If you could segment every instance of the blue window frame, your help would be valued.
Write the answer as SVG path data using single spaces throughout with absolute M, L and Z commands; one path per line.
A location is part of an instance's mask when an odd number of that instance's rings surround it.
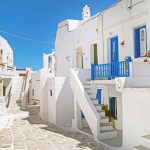
M 97 92 L 97 94 L 98 104 L 102 104 L 102 97 L 101 99 L 102 95 L 102 89 L 98 89 Z
M 118 46 L 118 36 L 111 38 L 111 62 L 118 62 L 119 61 L 119 57 Z
M 147 50 L 147 38 L 146 29 L 146 25 L 139 27 L 135 29 L 134 30 L 134 57 L 136 58 L 144 56 L 146 54 Z M 145 41 L 144 48 L 140 47 L 142 46 L 141 43 L 141 33 L 139 33 L 143 30 L 141 29 L 145 29 L 144 32 L 145 30 L 144 36 L 145 34 L 145 40 L 144 38 Z M 144 50 L 145 52 L 145 53 L 143 52 Z
M 117 101 L 116 97 L 110 97 L 109 102 L 109 109 L 113 118 L 117 118 Z

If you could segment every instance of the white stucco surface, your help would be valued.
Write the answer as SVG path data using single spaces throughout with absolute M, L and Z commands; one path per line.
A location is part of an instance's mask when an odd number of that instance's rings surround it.
M 74 128 L 81 120 L 76 119 L 82 109 L 85 115 L 95 137 L 98 137 L 98 131 L 97 124 L 98 120 L 94 111 L 89 103 L 88 98 L 84 94 L 82 86 L 82 83 L 85 83 L 87 78 L 91 78 L 89 72 L 91 65 L 94 61 L 94 52 L 93 45 L 97 43 L 98 64 L 108 63 L 111 62 L 111 52 L 110 39 L 113 37 L 118 36 L 118 41 L 119 61 L 123 61 L 127 56 L 131 57 L 133 61 L 130 65 L 130 78 L 120 78 L 113 80 L 103 80 L 97 81 L 96 85 L 93 84 L 93 91 L 96 99 L 96 91 L 98 88 L 102 88 L 102 101 L 104 104 L 109 106 L 109 97 L 117 97 L 117 111 L 118 111 L 116 123 L 116 128 L 123 131 L 123 144 L 126 149 L 130 149 L 134 146 L 139 145 L 141 136 L 144 134 L 148 134 L 150 128 L 148 124 L 150 124 L 149 119 L 146 119 L 148 114 L 150 113 L 147 106 L 149 106 L 149 92 L 141 89 L 133 89 L 138 87 L 139 88 L 150 87 L 149 79 L 150 79 L 149 63 L 143 62 L 144 58 L 139 59 L 134 59 L 135 55 L 134 38 L 134 29 L 141 26 L 146 25 L 147 35 L 147 50 L 150 50 L 150 0 L 133 0 L 132 7 L 127 2 L 127 0 L 122 0 L 108 9 L 84 20 L 65 20 L 59 23 L 58 26 L 55 43 L 55 74 L 50 77 L 48 70 L 42 69 L 40 72 L 40 86 L 41 114 L 42 118 L 59 125 L 71 125 L 72 118 Z M 88 69 L 85 71 L 80 70 L 78 76 L 73 72 L 69 73 L 71 68 L 79 68 Z M 47 61 L 48 56 L 45 55 L 44 60 L 44 66 L 48 66 Z M 80 60 L 78 60 L 78 54 L 80 54 Z M 71 88 L 74 92 L 74 94 L 72 93 Z M 75 101 L 73 104 L 73 97 Z M 70 87 L 69 79 L 71 83 Z
M 31 95 L 32 99 L 36 100 L 40 100 L 40 72 L 34 72 L 36 73 L 32 73 L 31 76 L 31 84 L 32 82 L 31 91 Z
M 2 62 L 3 64 L 7 64 L 9 66 L 13 66 L 13 51 L 9 44 L 4 38 L 0 36 L 0 50 L 2 50 Z
M 126 88 L 128 89 L 123 89 L 122 95 L 123 109 L 123 144 L 125 149 L 131 149 L 135 146 L 142 144 L 144 144 L 140 141 L 142 140 L 142 136 L 147 135 L 150 133 L 150 116 L 149 118 L 150 110 L 149 108 L 150 104 L 150 89 L 146 89 Z
M 72 92 L 68 85 L 70 84 L 69 79 L 64 77 L 50 77 L 52 78 L 48 78 L 45 85 L 43 89 L 43 103 L 44 115 L 47 121 L 51 122 L 58 125 L 67 126 L 71 126 L 71 123 L 73 116 L 74 109 L 73 106 Z

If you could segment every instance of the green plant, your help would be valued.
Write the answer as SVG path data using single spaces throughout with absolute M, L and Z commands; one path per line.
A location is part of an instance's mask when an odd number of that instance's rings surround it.
M 150 50 L 148 50 L 147 55 L 146 53 L 145 57 L 150 58 Z
M 127 61 L 131 62 L 132 60 L 131 56 L 126 56 L 125 59 L 125 61 Z

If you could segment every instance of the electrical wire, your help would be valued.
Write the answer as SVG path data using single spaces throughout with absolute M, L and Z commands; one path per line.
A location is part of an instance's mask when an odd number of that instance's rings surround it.
M 11 36 L 24 40 L 36 43 L 47 44 L 51 44 L 51 42 L 50 41 L 46 41 L 38 40 L 40 41 L 27 37 L 20 33 L 15 31 L 17 33 L 12 33 L 8 31 L 4 31 L 6 30 L 0 28 L 0 33 L 3 33 L 8 35 Z M 8 27 L 7 26 L 7 28 L 8 28 Z M 12 30 L 12 29 L 11 28 L 11 30 Z

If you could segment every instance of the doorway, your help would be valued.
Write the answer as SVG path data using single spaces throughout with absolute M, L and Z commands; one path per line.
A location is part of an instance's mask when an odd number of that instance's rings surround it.
M 97 44 L 92 44 L 91 47 L 91 64 L 98 65 L 98 51 Z
M 118 36 L 114 37 L 110 39 L 111 46 L 110 44 L 111 58 L 111 62 L 112 64 L 111 69 L 111 73 L 112 77 L 116 77 L 114 75 L 118 76 L 117 75 L 119 74 L 119 65 L 117 63 L 119 60 L 118 43 Z M 115 66 L 114 64 L 115 62 Z
M 118 62 L 119 60 L 118 46 L 118 36 L 111 38 L 111 62 Z
M 117 98 L 115 97 L 110 97 L 109 100 L 109 109 L 113 118 L 117 119 Z
M 77 52 L 77 68 L 83 69 L 83 56 L 82 52 Z

